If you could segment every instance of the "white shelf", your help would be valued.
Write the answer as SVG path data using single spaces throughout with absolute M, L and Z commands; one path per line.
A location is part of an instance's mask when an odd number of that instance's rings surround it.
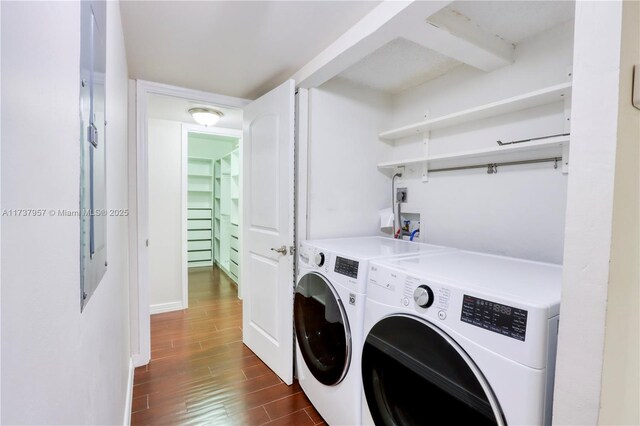
M 571 93 L 571 82 L 567 82 L 498 101 L 439 117 L 418 122 L 380 133 L 379 136 L 382 139 L 391 140 L 422 133 L 431 130 L 444 128 L 476 120 L 483 119 L 499 115 L 523 110 L 543 105 L 559 102 Z
M 466 166 L 474 164 L 494 163 L 558 157 L 562 157 L 564 146 L 570 143 L 570 136 L 558 136 L 542 140 L 502 146 L 443 154 L 381 163 L 377 164 L 380 170 L 392 171 L 400 167 L 406 167 L 414 165 L 427 164 L 429 169 Z

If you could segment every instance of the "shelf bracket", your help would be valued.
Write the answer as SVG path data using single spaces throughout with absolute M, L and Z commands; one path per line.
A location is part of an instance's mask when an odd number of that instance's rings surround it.
M 425 159 L 429 157 L 429 153 L 430 131 L 425 131 L 423 134 L 423 155 Z M 428 182 L 428 162 L 426 159 L 422 164 L 422 182 Z M 430 115 L 428 110 L 425 115 L 425 119 L 428 120 Z
M 569 166 L 570 148 L 569 144 L 565 144 L 563 145 L 562 154 L 562 173 L 564 174 L 568 174 L 569 170 Z
M 571 106 L 572 96 L 570 90 L 569 93 L 563 97 L 563 111 L 564 129 L 564 133 L 571 133 Z M 564 143 L 562 151 L 562 174 L 568 174 L 569 170 L 570 143 Z M 566 72 L 567 76 L 567 81 L 572 81 L 572 67 L 568 67 Z

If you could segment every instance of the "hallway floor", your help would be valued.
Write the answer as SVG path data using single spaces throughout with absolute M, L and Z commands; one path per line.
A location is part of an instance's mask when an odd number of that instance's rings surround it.
M 132 425 L 159 424 L 292 425 L 305 425 L 324 424 L 322 419 L 312 406 L 297 383 L 287 386 L 250 350 L 242 342 L 242 303 L 237 297 L 236 286 L 216 268 L 197 268 L 189 271 L 189 310 L 153 315 L 151 319 L 151 363 L 135 370 L 132 413 Z

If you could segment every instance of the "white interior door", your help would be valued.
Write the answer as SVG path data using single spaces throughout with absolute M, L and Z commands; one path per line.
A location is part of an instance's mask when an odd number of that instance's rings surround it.
M 243 169 L 244 225 L 242 250 L 243 254 L 243 342 L 258 356 L 287 384 L 292 384 L 293 376 L 293 257 L 290 249 L 293 245 L 294 185 L 294 132 L 295 84 L 291 79 L 244 108 L 243 144 Z

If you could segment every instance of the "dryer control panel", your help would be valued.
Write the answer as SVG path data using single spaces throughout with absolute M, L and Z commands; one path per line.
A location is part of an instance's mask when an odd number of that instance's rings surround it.
M 519 340 L 525 341 L 527 321 L 527 311 L 506 305 L 475 297 L 465 294 L 463 298 L 461 317 L 461 321 L 497 333 Z

